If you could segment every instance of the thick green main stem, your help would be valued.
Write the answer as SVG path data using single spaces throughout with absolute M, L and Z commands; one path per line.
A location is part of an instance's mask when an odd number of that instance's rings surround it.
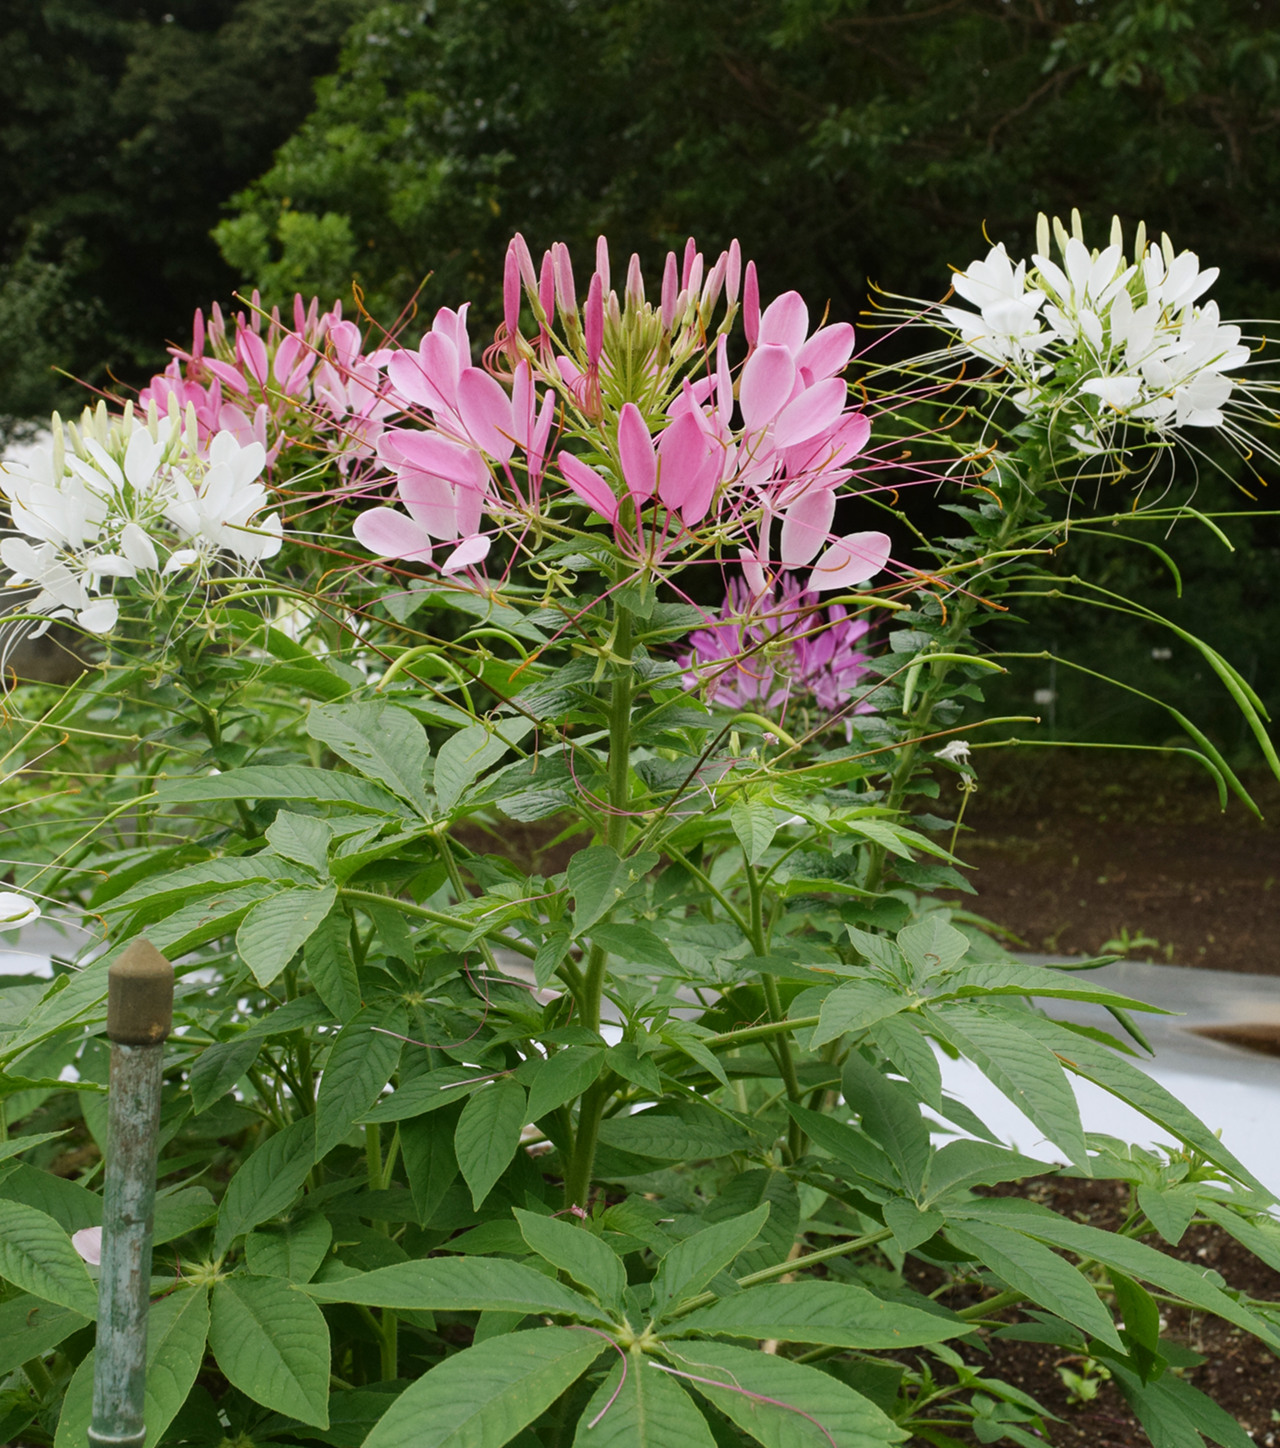
M 603 832 L 606 843 L 621 856 L 625 854 L 629 826 L 630 784 L 631 715 L 634 698 L 632 666 L 632 620 L 626 608 L 617 607 L 613 652 L 616 671 L 611 684 L 609 708 L 608 811 Z M 565 1181 L 565 1205 L 585 1207 L 589 1194 L 599 1129 L 610 1090 L 603 1079 L 594 1083 L 581 1098 L 575 1141 Z M 587 959 L 580 1004 L 583 1024 L 594 1030 L 599 1029 L 608 953 L 598 944 L 593 944 Z

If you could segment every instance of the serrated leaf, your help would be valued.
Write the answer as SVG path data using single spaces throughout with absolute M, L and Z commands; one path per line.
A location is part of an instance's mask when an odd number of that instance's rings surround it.
M 917 981 L 951 970 L 968 951 L 969 941 L 965 936 L 936 914 L 908 926 L 897 933 L 896 941 L 907 961 L 917 971 Z
M 249 1233 L 244 1245 L 247 1266 L 253 1275 L 279 1277 L 298 1283 L 309 1281 L 325 1259 L 332 1240 L 332 1226 L 322 1214 L 312 1212 L 278 1226 Z
M 518 1073 L 519 1079 L 530 1087 L 526 1115 L 528 1121 L 537 1121 L 551 1111 L 580 1097 L 599 1076 L 605 1065 L 604 1048 L 581 1045 L 564 1047 L 544 1059 L 526 1061 Z
M 500 1259 L 461 1256 L 410 1261 L 345 1278 L 338 1281 L 307 1284 L 301 1289 L 319 1302 L 346 1302 L 402 1310 L 457 1311 L 481 1310 L 569 1316 L 597 1324 L 609 1321 L 589 1299 L 530 1266 Z
M 858 980 L 845 983 L 828 995 L 821 1008 L 819 1024 L 811 1036 L 810 1045 L 814 1049 L 844 1034 L 860 1034 L 876 1023 L 903 1010 L 910 1003 L 909 998 L 874 980 Z
M 574 1448 L 677 1448 L 715 1448 L 715 1441 L 704 1417 L 687 1392 L 648 1358 L 634 1355 L 623 1363 L 615 1365 L 582 1411 L 574 1439 Z
M 552 978 L 568 952 L 571 938 L 567 927 L 560 927 L 550 931 L 539 946 L 533 964 L 535 983 L 540 987 L 545 985 Z
M 405 1025 L 403 1008 L 370 1007 L 362 1011 L 339 1032 L 326 1058 L 316 1103 L 316 1157 L 318 1161 L 345 1139 L 356 1122 L 366 1115 L 397 1068 L 404 1042 L 373 1027 L 384 1027 L 403 1036 Z
M 913 1196 L 919 1194 L 931 1155 L 930 1126 L 922 1115 L 919 1099 L 914 1091 L 903 1083 L 892 1081 L 870 1065 L 857 1050 L 847 1056 L 842 1072 L 842 1088 L 846 1103 L 860 1114 L 863 1129 L 873 1137 L 897 1165 L 902 1183 Z
M 766 1448 L 831 1448 L 832 1441 L 842 1448 L 880 1448 L 908 1437 L 876 1405 L 832 1375 L 784 1357 L 725 1344 L 700 1342 L 683 1346 L 673 1366 L 694 1376 L 691 1387 Z
M 966 1006 L 943 1006 L 930 1018 L 937 1021 L 944 1039 L 980 1068 L 984 1075 L 1078 1166 L 1089 1171 L 1089 1158 L 1075 1094 L 1057 1057 L 1034 1036 L 1021 1029 L 1021 1021 L 1007 1011 L 999 1013 Z
M 69 1309 L 24 1293 L 0 1302 L 0 1376 L 5 1376 L 34 1357 L 42 1357 L 76 1331 L 87 1325 L 90 1319 Z
M 1042 1307 L 1080 1328 L 1087 1336 L 1094 1337 L 1122 1351 L 1123 1347 L 1109 1312 L 1100 1301 L 1090 1282 L 1072 1265 L 1045 1246 L 1016 1231 L 987 1223 L 970 1221 L 948 1223 L 946 1236 L 957 1248 L 991 1270 L 998 1277 Z
M 786 1102 L 786 1108 L 814 1144 L 851 1169 L 857 1175 L 884 1186 L 896 1188 L 901 1184 L 901 1172 L 884 1150 L 865 1133 L 831 1116 Z
M 154 1302 L 148 1311 L 144 1413 L 146 1442 L 158 1444 L 189 1395 L 203 1360 L 210 1317 L 206 1290 L 190 1289 L 170 1293 Z M 91 1350 L 81 1362 L 67 1389 L 54 1440 L 55 1448 L 84 1448 L 91 1419 L 96 1350 Z
M 901 1014 L 887 1017 L 875 1023 L 869 1033 L 870 1042 L 912 1086 L 925 1104 L 935 1111 L 941 1111 L 943 1102 L 941 1070 L 939 1062 L 930 1043 L 917 1027 L 914 1017 Z
M 600 946 L 619 961 L 635 964 L 652 971 L 666 972 L 685 976 L 687 972 L 668 946 L 648 927 L 632 922 L 595 925 L 591 932 L 592 943 Z
M 585 1226 L 576 1226 L 562 1220 L 516 1209 L 514 1213 L 522 1235 L 531 1250 L 567 1274 L 581 1286 L 587 1288 L 606 1307 L 620 1308 L 623 1292 L 627 1284 L 626 1272 L 617 1254 Z
M 1193 1187 L 1184 1184 L 1161 1187 L 1150 1184 L 1141 1184 L 1137 1189 L 1138 1204 L 1162 1238 L 1172 1246 L 1176 1246 L 1184 1235 L 1200 1204 Z
M 731 1123 L 720 1120 L 692 1123 L 678 1116 L 647 1112 L 635 1115 L 609 1118 L 600 1125 L 599 1141 L 630 1153 L 665 1161 L 690 1161 L 721 1156 L 750 1147 L 751 1139 L 746 1132 L 736 1130 Z
M 463 1108 L 454 1135 L 454 1150 L 460 1170 L 470 1189 L 474 1206 L 478 1209 L 499 1177 L 515 1155 L 526 1116 L 526 1092 L 518 1083 L 510 1079 L 497 1081 L 473 1093 Z
M 886 1202 L 883 1209 L 885 1224 L 893 1233 L 895 1243 L 904 1252 L 910 1251 L 928 1240 L 944 1225 L 944 1218 L 940 1212 L 930 1209 L 921 1209 L 912 1199 L 897 1197 Z
M 629 884 L 627 867 L 615 850 L 608 846 L 592 846 L 573 855 L 567 867 L 567 886 L 574 899 L 574 920 L 577 931 L 587 930 L 611 909 L 624 894 Z
M 663 1338 L 706 1334 L 798 1342 L 871 1351 L 924 1345 L 944 1341 L 972 1330 L 963 1321 L 883 1299 L 860 1287 L 828 1281 L 804 1281 L 791 1284 L 767 1284 L 738 1292 L 673 1323 L 662 1332 Z
M 702 1292 L 713 1279 L 730 1265 L 757 1238 L 769 1215 L 769 1203 L 763 1203 L 744 1215 L 707 1226 L 676 1244 L 663 1256 L 653 1281 L 653 1312 L 658 1320 L 679 1303 Z
M 650 1057 L 641 1053 L 635 1042 L 624 1041 L 608 1048 L 605 1054 L 605 1060 L 608 1067 L 630 1083 L 655 1096 L 661 1094 L 662 1088 L 660 1072 Z
M 208 1345 L 228 1381 L 256 1403 L 320 1428 L 328 1427 L 328 1392 L 331 1350 L 328 1327 L 317 1305 L 280 1278 L 232 1275 L 217 1282 L 213 1290 Z
M 775 810 L 762 800 L 741 797 L 732 806 L 729 812 L 730 823 L 743 851 L 748 864 L 753 866 L 758 863 L 771 844 L 777 829 Z
M 327 873 L 328 850 L 332 837 L 332 828 L 323 818 L 280 810 L 266 832 L 266 836 L 273 849 L 278 855 L 307 867 L 323 875 Z
M 252 907 L 236 932 L 236 949 L 261 986 L 268 986 L 289 963 L 332 909 L 336 899 L 336 886 L 287 890 L 271 896 Z
M 34 1207 L 13 1200 L 0 1200 L 0 1277 L 22 1290 L 90 1318 L 97 1316 L 97 1291 L 67 1232 L 50 1216 Z
M 847 930 L 850 939 L 856 950 L 869 962 L 892 975 L 897 975 L 902 969 L 902 955 L 895 943 L 886 937 L 867 932 L 850 925 Z
M 432 1121 L 424 1118 L 403 1121 L 399 1128 L 402 1155 L 415 1209 L 420 1224 L 426 1227 L 458 1174 L 458 1168 L 453 1146 L 453 1137 L 457 1117 L 453 1120 Z
M 709 1225 L 729 1218 L 741 1216 L 763 1204 L 770 1206 L 769 1215 L 755 1240 L 733 1261 L 732 1270 L 735 1276 L 746 1275 L 774 1265 L 786 1259 L 794 1243 L 800 1217 L 799 1196 L 794 1182 L 783 1171 L 762 1168 L 745 1171 L 732 1177 L 704 1213 L 702 1220 Z
M 402 816 L 405 807 L 394 795 L 376 784 L 357 776 L 303 766 L 278 766 L 258 765 L 230 771 L 223 774 L 158 780 L 156 792 L 161 803 L 168 804 L 244 799 L 298 799 L 321 803 L 344 803 L 385 815 Z
M 365 701 L 312 707 L 306 719 L 307 734 L 324 744 L 366 778 L 375 780 L 415 807 L 426 819 L 431 816 L 424 780 L 428 749 L 426 734 L 418 720 L 406 710 L 385 702 Z
M 289 1125 L 260 1144 L 235 1172 L 220 1206 L 215 1237 L 215 1251 L 221 1256 L 236 1237 L 285 1211 L 291 1204 L 310 1172 L 315 1157 L 315 1121 L 312 1115 Z
M 966 966 L 951 979 L 938 983 L 938 996 L 972 997 L 1006 995 L 1032 996 L 1083 1001 L 1123 1010 L 1168 1014 L 1162 1009 L 1089 982 L 1081 972 L 1027 965 L 1020 963 L 976 962 Z
M 433 779 L 434 787 L 440 809 L 446 812 L 451 811 L 464 792 L 482 773 L 502 758 L 514 744 L 519 743 L 531 726 L 531 721 L 524 719 L 503 719 L 494 729 L 481 724 L 472 724 L 451 734 L 438 751 Z
M 191 1069 L 189 1084 L 194 1114 L 198 1115 L 226 1095 L 253 1065 L 261 1049 L 261 1039 L 237 1037 L 233 1039 L 213 1044 L 203 1050 Z
M 363 1448 L 501 1448 L 560 1397 L 583 1374 L 607 1347 L 600 1337 L 553 1326 L 506 1334 L 453 1354 L 409 1386 L 388 1409 L 364 1441 Z
M 357 967 L 351 951 L 351 919 L 345 911 L 335 908 L 320 922 L 304 944 L 303 951 L 308 975 L 318 995 L 335 1018 L 346 1024 L 358 1013 L 362 1003 L 361 986 Z

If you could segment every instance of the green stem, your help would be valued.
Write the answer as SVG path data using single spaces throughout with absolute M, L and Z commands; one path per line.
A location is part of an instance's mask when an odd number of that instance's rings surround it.
M 963 1320 L 968 1321 L 982 1318 L 1025 1300 L 1025 1294 L 1013 1289 L 1009 1289 L 981 1302 L 958 1311 L 956 1315 Z
M 41 1358 L 37 1357 L 24 1363 L 22 1369 L 37 1397 L 43 1400 L 49 1399 L 53 1391 L 53 1381 Z
M 758 873 L 753 865 L 747 863 L 745 868 L 750 902 L 750 932 L 753 950 L 761 957 L 767 954 L 767 943 L 764 935 L 762 901 L 763 895 Z M 797 1105 L 802 1104 L 803 1098 L 787 1033 L 778 1034 L 775 1045 L 777 1061 L 788 1099 Z M 785 1015 L 776 980 L 771 974 L 761 973 L 761 979 L 768 1013 L 775 1026 L 785 1022 Z M 802 1128 L 793 1119 L 788 1126 L 788 1149 L 794 1162 L 803 1154 L 806 1138 Z
M 737 1279 L 737 1285 L 744 1289 L 804 1270 L 812 1266 L 874 1246 L 892 1236 L 891 1228 L 882 1228 L 875 1232 L 810 1253 L 800 1258 L 787 1260 Z M 717 1293 L 705 1292 L 680 1304 L 675 1316 L 682 1316 L 718 1300 Z
M 617 663 L 611 685 L 609 709 L 608 812 L 604 830 L 605 842 L 621 856 L 625 853 L 630 823 L 631 716 L 634 699 L 631 657 L 633 644 L 631 615 L 627 609 L 617 606 L 613 654 Z M 564 1189 L 566 1206 L 585 1207 L 589 1198 L 599 1127 L 609 1095 L 604 1083 L 598 1079 L 581 1098 L 574 1145 L 566 1173 Z M 595 1032 L 599 1029 L 608 953 L 600 946 L 593 943 L 587 959 L 579 1001 L 583 1024 Z
M 466 920 L 424 907 L 406 899 L 348 887 L 339 890 L 339 897 L 358 903 L 371 903 L 382 907 L 391 906 L 403 913 L 463 932 L 468 930 L 469 924 Z M 508 948 L 530 959 L 536 958 L 537 950 L 521 940 L 504 936 L 502 942 L 504 948 Z M 502 927 L 495 925 L 492 932 L 496 934 Z
M 364 1129 L 368 1183 L 370 1192 L 382 1191 L 384 1185 L 383 1168 L 380 1143 L 380 1129 L 378 1123 L 368 1123 Z

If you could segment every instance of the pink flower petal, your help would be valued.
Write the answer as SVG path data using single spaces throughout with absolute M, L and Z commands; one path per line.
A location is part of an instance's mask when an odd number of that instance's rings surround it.
M 452 483 L 483 488 L 488 482 L 488 472 L 480 455 L 474 450 L 434 432 L 418 429 L 397 428 L 388 430 L 379 440 L 378 455 L 395 469 L 401 462 L 409 463 L 413 469 L 430 473 Z
M 797 367 L 806 371 L 816 380 L 832 377 L 846 365 L 852 353 L 855 339 L 854 328 L 847 323 L 838 323 L 820 329 L 805 343 L 796 356 Z
M 457 407 L 467 432 L 482 450 L 500 462 L 509 461 L 514 449 L 514 433 L 511 402 L 501 384 L 487 372 L 475 367 L 465 369 L 460 375 L 457 388 Z
M 662 433 L 657 444 L 659 463 L 659 497 L 666 506 L 680 511 L 686 525 L 695 524 L 706 516 L 718 477 L 717 454 L 694 412 L 687 411 L 680 414 Z
M 891 541 L 884 533 L 872 531 L 853 534 L 836 539 L 816 563 L 809 579 L 809 589 L 820 592 L 834 589 L 858 586 L 867 582 L 885 566 L 890 553 Z
M 399 473 L 397 490 L 412 519 L 434 539 L 456 540 L 465 530 L 459 526 L 456 490 L 445 480 L 428 473 L 406 468 Z
M 485 558 L 490 550 L 490 539 L 483 535 L 475 535 L 465 539 L 449 555 L 441 566 L 442 573 L 450 574 L 472 566 Z
M 745 549 L 740 549 L 739 554 L 740 563 L 749 592 L 754 597 L 759 597 L 766 593 L 769 586 L 762 562 L 758 557 Z
M 72 1234 L 71 1241 L 74 1248 L 84 1261 L 92 1265 L 100 1265 L 102 1245 L 102 1226 L 94 1226 L 81 1229 Z
M 803 347 L 808 329 L 808 309 L 800 294 L 794 290 L 779 295 L 765 310 L 760 320 L 759 341 L 762 346 L 771 344 L 784 347 L 794 355 Z
M 778 415 L 773 431 L 773 439 L 776 446 L 787 447 L 806 441 L 828 431 L 838 420 L 847 395 L 847 385 L 841 378 L 830 378 L 813 385 L 789 402 Z
M 750 432 L 762 429 L 772 421 L 789 400 L 795 381 L 795 367 L 791 354 L 786 348 L 775 345 L 761 345 L 749 357 L 742 371 L 739 392 L 739 403 L 745 428 Z
M 432 331 L 424 336 L 418 351 L 401 350 L 394 353 L 388 364 L 388 374 L 395 389 L 409 402 L 436 411 L 453 411 L 455 404 L 458 375 L 460 370 L 457 352 L 453 342 L 440 333 Z
M 612 524 L 616 524 L 618 516 L 618 501 L 608 484 L 601 476 L 570 453 L 562 450 L 557 457 L 558 465 L 569 487 L 592 510 Z
M 788 507 L 784 516 L 781 538 L 781 560 L 784 567 L 793 568 L 805 565 L 812 561 L 829 536 L 834 515 L 836 502 L 834 490 L 823 488 L 811 488 Z
M 411 560 L 418 559 L 430 559 L 433 545 L 431 537 L 423 527 L 408 516 L 393 509 L 380 507 L 368 510 L 357 517 L 353 524 L 353 534 L 361 545 L 379 557 Z
M 626 403 L 621 410 L 618 431 L 618 448 L 624 478 L 629 492 L 639 507 L 654 494 L 657 484 L 657 458 L 653 442 L 643 416 L 633 403 Z

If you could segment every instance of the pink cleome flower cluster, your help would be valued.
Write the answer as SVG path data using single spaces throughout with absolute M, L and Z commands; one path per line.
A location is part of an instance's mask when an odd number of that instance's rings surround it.
M 406 412 L 405 425 L 385 428 L 377 442 L 378 456 L 394 476 L 400 508 L 374 506 L 355 519 L 355 538 L 377 556 L 432 563 L 448 574 L 478 568 L 501 533 L 515 538 L 557 520 L 567 504 L 584 504 L 590 517 L 607 523 L 619 553 L 639 570 L 659 571 L 667 558 L 697 549 L 737 555 L 753 595 L 766 593 L 783 569 L 811 567 L 807 586 L 821 592 L 860 585 L 884 568 L 891 541 L 878 531 L 832 536 L 837 497 L 870 435 L 870 419 L 850 406 L 842 372 L 853 352 L 854 330 L 842 322 L 810 331 L 808 309 L 798 293 L 785 293 L 761 311 L 755 268 L 733 243 L 708 270 L 692 239 L 681 262 L 669 253 L 657 305 L 647 301 L 639 260 L 632 256 L 622 298 L 611 288 L 608 246 L 601 237 L 585 301 L 579 308 L 569 250 L 557 242 L 537 269 L 520 235 L 509 246 L 504 277 L 504 321 L 494 345 L 476 366 L 464 306 L 440 309 L 418 348 L 380 353 L 389 386 L 379 394 Z M 741 312 L 747 353 L 736 370 L 730 363 L 729 332 Z M 551 458 L 553 429 L 562 443 Z
M 256 291 L 250 313 L 239 312 L 229 327 L 215 302 L 208 321 L 196 310 L 190 351 L 172 348 L 173 361 L 141 391 L 137 404 L 144 413 L 152 400 L 164 416 L 174 400 L 184 415 L 191 408 L 203 447 L 219 432 L 229 432 L 243 447 L 256 440 L 266 450 L 268 466 L 274 466 L 285 447 L 299 446 L 321 460 L 335 458 L 344 473 L 356 462 L 371 458 L 387 419 L 395 410 L 382 369 L 389 354 L 381 350 L 365 353 L 359 326 L 342 318 L 341 301 L 322 314 L 316 297 L 307 305 L 299 294 L 294 300 L 292 331 L 284 325 L 276 308 L 265 321 Z
M 850 618 L 841 604 L 822 609 L 817 594 L 804 588 L 794 576 L 783 573 L 776 588 L 761 596 L 753 596 L 747 584 L 734 579 L 716 622 L 689 635 L 689 651 L 680 657 L 687 687 L 701 690 L 709 702 L 719 707 L 759 712 L 782 718 L 789 709 L 811 707 L 824 716 L 843 718 L 847 736 L 852 734 L 852 715 L 875 712 L 868 699 L 853 699 L 868 677 L 869 656 L 858 647 L 870 630 L 867 621 Z

